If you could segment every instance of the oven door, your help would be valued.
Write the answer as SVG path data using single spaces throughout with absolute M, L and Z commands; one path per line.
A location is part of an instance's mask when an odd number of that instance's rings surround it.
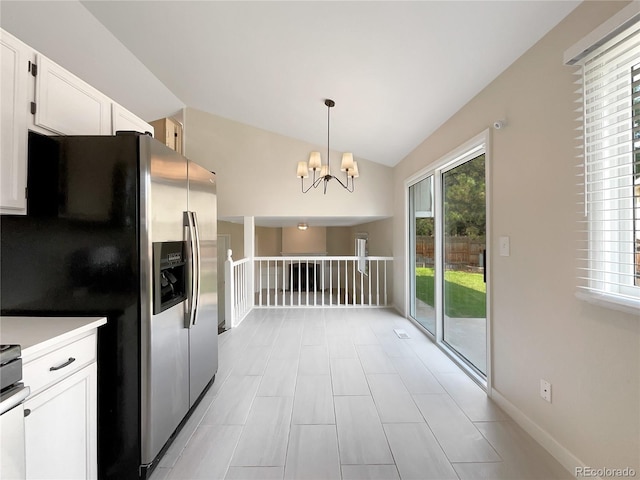
M 23 403 L 30 393 L 29 387 L 25 387 L 21 384 L 19 384 L 0 395 L 0 478 L 8 480 L 22 480 L 26 479 L 25 460 L 24 410 Z

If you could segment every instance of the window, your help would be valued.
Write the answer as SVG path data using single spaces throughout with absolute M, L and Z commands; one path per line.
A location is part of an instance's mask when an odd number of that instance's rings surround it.
M 640 308 L 640 23 L 633 24 L 608 36 L 575 63 L 581 66 L 584 108 L 582 113 L 584 146 L 584 198 L 584 218 L 579 259 L 579 298 L 638 313 Z

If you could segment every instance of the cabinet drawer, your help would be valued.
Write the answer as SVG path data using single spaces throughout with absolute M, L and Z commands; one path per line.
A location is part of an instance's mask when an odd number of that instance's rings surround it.
M 23 368 L 23 383 L 31 388 L 31 397 L 48 386 L 77 371 L 88 364 L 95 361 L 96 355 L 96 335 L 93 334 L 63 346 L 25 364 Z

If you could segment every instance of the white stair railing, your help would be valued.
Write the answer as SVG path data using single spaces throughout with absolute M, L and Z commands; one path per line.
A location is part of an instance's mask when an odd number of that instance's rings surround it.
M 250 284 L 250 274 L 251 263 L 248 257 L 234 262 L 232 255 L 232 250 L 228 250 L 225 265 L 225 329 L 237 327 L 253 307 L 269 308 L 276 307 L 316 308 L 329 307 L 387 307 L 392 303 L 388 293 L 391 289 L 392 257 L 322 256 L 298 257 L 255 257 L 253 264 L 255 281 L 253 288 Z
M 256 257 L 254 263 L 255 272 L 254 303 L 255 307 L 385 307 L 391 305 L 388 293 L 391 287 L 390 280 L 393 257 L 321 256 L 312 256 L 306 257 L 294 256 L 292 257 Z
M 248 268 L 250 263 L 248 257 L 237 261 L 233 261 L 232 256 L 232 251 L 230 248 L 227 252 L 227 258 L 225 262 L 225 329 L 237 327 L 246 316 L 253 306 L 253 299 L 249 282 Z

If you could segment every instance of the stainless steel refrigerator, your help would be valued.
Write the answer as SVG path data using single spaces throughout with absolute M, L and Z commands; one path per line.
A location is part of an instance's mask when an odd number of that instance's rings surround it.
M 2 266 L 0 306 L 3 314 L 46 315 L 106 315 L 109 321 L 98 333 L 98 478 L 119 479 L 146 477 L 158 462 L 163 450 L 218 371 L 217 322 L 216 180 L 214 174 L 146 135 L 46 137 L 29 133 L 28 198 L 26 216 L 2 216 L 0 225 Z

